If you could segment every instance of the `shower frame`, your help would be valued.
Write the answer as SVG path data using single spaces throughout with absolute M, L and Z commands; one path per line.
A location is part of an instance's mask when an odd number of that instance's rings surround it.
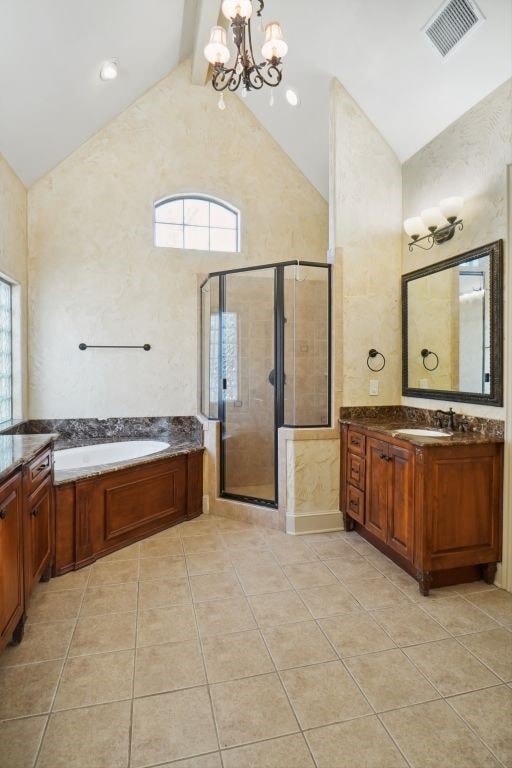
M 229 499 L 277 509 L 279 501 L 278 476 L 278 431 L 280 427 L 307 429 L 329 428 L 331 424 L 332 386 L 332 264 L 300 260 L 280 262 L 211 272 L 200 286 L 200 298 L 205 285 L 213 278 L 219 278 L 218 335 L 218 380 L 217 417 L 203 412 L 203 394 L 202 389 L 205 385 L 202 374 L 204 369 L 204 355 L 203 340 L 205 331 L 202 305 L 200 315 L 200 328 L 201 412 L 208 420 L 220 422 L 221 433 L 220 446 L 220 498 Z M 226 310 L 226 276 L 235 274 L 260 271 L 274 269 L 274 304 L 273 317 L 274 339 L 274 369 L 275 373 L 274 400 L 274 502 L 252 496 L 232 493 L 225 490 L 226 482 L 225 430 L 226 414 L 222 373 L 223 347 L 223 315 Z M 327 269 L 327 402 L 325 423 L 307 424 L 287 423 L 284 418 L 285 388 L 284 356 L 285 350 L 285 303 L 284 294 L 285 268 L 294 266 Z

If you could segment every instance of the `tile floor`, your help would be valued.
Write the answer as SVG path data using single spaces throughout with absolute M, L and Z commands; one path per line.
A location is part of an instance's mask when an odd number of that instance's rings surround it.
M 422 599 L 413 580 L 353 532 L 292 537 L 221 518 L 205 517 L 183 524 L 101 560 L 88 568 L 37 586 L 23 643 L 0 654 L 0 768 L 222 768 L 482 768 L 512 765 L 512 595 L 481 583 L 433 591 L 431 597 Z

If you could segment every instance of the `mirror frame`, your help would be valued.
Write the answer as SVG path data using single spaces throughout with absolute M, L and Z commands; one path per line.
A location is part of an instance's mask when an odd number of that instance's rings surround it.
M 499 407 L 503 405 L 503 240 L 498 240 L 456 256 L 402 275 L 402 396 L 481 404 Z M 408 285 L 411 281 L 454 267 L 471 260 L 489 256 L 490 320 L 490 367 L 491 389 L 489 394 L 444 390 L 438 390 L 408 387 Z

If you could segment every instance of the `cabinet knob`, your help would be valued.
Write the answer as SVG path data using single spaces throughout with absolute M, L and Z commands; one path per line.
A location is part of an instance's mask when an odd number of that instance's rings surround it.
M 1 509 L 0 512 L 0 520 L 4 520 L 7 516 L 7 511 L 3 509 Z
M 40 509 L 39 511 L 39 506 L 36 506 L 31 512 L 31 514 L 34 518 L 38 516 Z

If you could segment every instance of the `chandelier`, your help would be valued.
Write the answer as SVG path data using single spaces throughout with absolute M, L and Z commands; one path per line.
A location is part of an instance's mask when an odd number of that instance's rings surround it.
M 281 63 L 288 50 L 288 46 L 284 40 L 280 24 L 274 21 L 265 25 L 265 41 L 261 50 L 263 61 L 258 62 L 253 51 L 251 28 L 251 16 L 253 12 L 253 0 L 225 0 L 222 4 L 222 12 L 230 23 L 236 52 L 235 60 L 232 67 L 227 67 L 231 56 L 227 43 L 226 30 L 220 26 L 212 26 L 209 43 L 204 47 L 204 55 L 213 68 L 212 79 L 213 88 L 221 93 L 219 107 L 224 108 L 222 92 L 227 90 L 234 92 L 241 86 L 244 97 L 250 89 L 260 90 L 264 85 L 275 87 L 282 81 Z M 263 0 L 254 0 L 254 3 L 258 2 L 257 16 L 261 18 L 264 4 Z

